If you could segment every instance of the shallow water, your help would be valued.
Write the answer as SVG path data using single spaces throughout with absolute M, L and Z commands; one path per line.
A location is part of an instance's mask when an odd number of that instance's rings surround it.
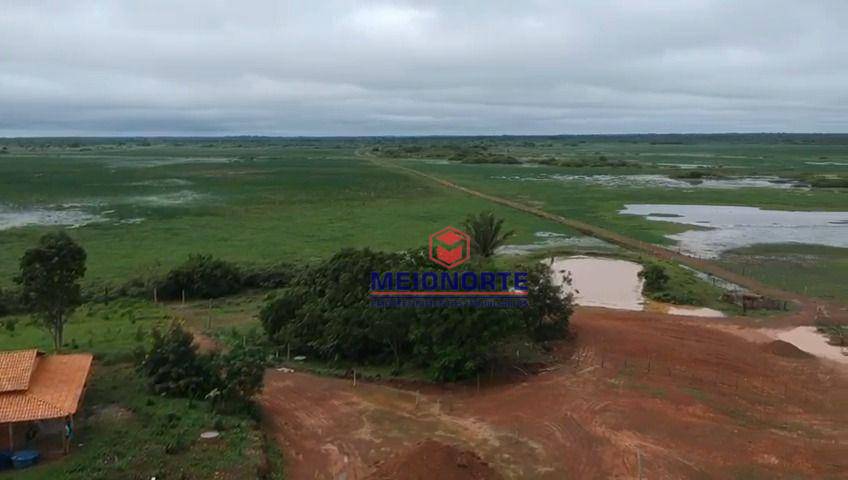
M 705 307 L 682 306 L 678 305 L 670 305 L 667 310 L 667 314 L 676 315 L 691 316 L 709 318 L 718 318 L 726 316 L 722 312 Z
M 671 239 L 676 240 L 682 252 L 700 257 L 715 258 L 727 250 L 765 243 L 791 243 L 814 244 L 848 248 L 848 212 L 821 212 L 764 210 L 756 207 L 697 205 L 627 204 L 620 214 L 645 216 L 650 220 L 697 226 L 701 228 L 667 236 Z
M 803 187 L 795 181 L 772 176 L 748 177 L 717 179 L 678 179 L 663 175 L 650 174 L 628 175 L 556 175 L 522 176 L 503 176 L 494 178 L 519 181 L 547 181 L 578 182 L 588 184 L 619 188 L 624 187 L 641 187 L 695 189 L 703 188 L 710 189 L 767 188 L 786 189 Z
M 667 314 L 702 317 L 724 317 L 723 312 L 703 307 L 673 305 L 647 300 L 642 295 L 643 281 L 637 275 L 643 269 L 640 264 L 624 260 L 585 256 L 570 256 L 550 259 L 554 283 L 562 288 L 564 293 L 573 293 L 576 305 L 638 311 L 649 310 Z M 571 275 L 571 285 L 563 282 L 563 275 Z
M 0 230 L 4 230 L 29 226 L 67 226 L 78 227 L 92 223 L 106 221 L 104 217 L 73 208 L 61 209 L 38 208 L 14 209 L 0 206 Z
M 781 331 L 776 334 L 777 338 L 784 341 L 792 344 L 804 351 L 813 355 L 842 363 L 848 364 L 848 355 L 842 354 L 842 347 L 834 346 L 827 343 L 827 338 L 818 332 L 815 327 L 809 326 L 803 326 L 786 331 Z
M 172 187 L 187 186 L 192 184 L 192 182 L 184 179 L 174 178 L 167 178 L 163 179 L 150 180 L 137 182 L 135 182 L 128 185 L 139 186 L 164 187 Z
M 584 306 L 592 306 L 628 310 L 643 310 L 645 300 L 641 293 L 642 287 L 642 280 L 637 277 L 642 268 L 639 264 L 623 260 L 581 256 L 563 258 L 554 258 L 551 267 L 554 273 L 554 283 L 562 288 L 564 293 L 570 292 L 574 294 L 575 303 Z M 571 273 L 571 285 L 563 283 L 562 276 Z
M 181 191 L 165 194 L 130 197 L 128 203 L 137 204 L 147 206 L 175 206 L 196 201 L 204 197 L 204 195 L 190 190 L 181 190 Z
M 172 165 L 191 164 L 196 163 L 209 164 L 232 163 L 238 160 L 234 158 L 212 157 L 130 157 L 107 158 L 96 156 L 94 158 L 104 161 L 113 167 L 120 168 L 148 168 Z

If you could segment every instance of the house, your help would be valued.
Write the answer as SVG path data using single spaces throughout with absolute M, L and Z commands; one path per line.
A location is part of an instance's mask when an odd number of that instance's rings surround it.
M 92 354 L 46 355 L 34 349 L 26 350 L 0 352 L 0 439 L 7 435 L 8 442 L 0 442 L 0 446 L 13 450 L 17 447 L 23 447 L 24 435 L 34 427 L 41 428 L 47 425 L 66 425 L 72 429 L 74 416 L 81 406 L 93 359 Z

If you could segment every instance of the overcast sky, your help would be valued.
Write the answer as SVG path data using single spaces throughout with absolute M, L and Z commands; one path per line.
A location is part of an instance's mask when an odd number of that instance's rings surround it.
M 0 0 L 0 136 L 35 135 L 181 135 L 254 134 L 277 135 L 499 134 L 773 131 L 848 132 L 848 1 L 715 0 L 527 1 L 510 0 L 391 2 L 248 0 L 168 0 L 122 1 Z

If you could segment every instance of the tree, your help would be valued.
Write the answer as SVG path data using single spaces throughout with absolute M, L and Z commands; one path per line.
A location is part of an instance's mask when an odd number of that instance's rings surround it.
M 476 215 L 469 215 L 464 223 L 465 230 L 471 237 L 471 251 L 485 258 L 491 257 L 495 252 L 497 248 L 503 245 L 508 238 L 514 234 L 514 231 L 502 232 L 503 224 L 504 220 L 498 218 L 491 212 L 482 212 Z
M 59 352 L 63 344 L 63 334 L 65 325 L 74 309 L 81 304 L 81 288 L 78 282 L 85 274 L 86 251 L 64 232 L 43 235 L 37 246 L 26 251 L 20 262 L 20 275 L 14 280 L 21 285 L 23 303 L 31 310 L 53 337 L 54 349 Z

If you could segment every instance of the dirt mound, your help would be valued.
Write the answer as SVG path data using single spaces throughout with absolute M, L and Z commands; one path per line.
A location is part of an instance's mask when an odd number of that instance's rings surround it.
M 425 440 L 412 447 L 396 453 L 386 460 L 379 462 L 375 465 L 376 469 L 367 479 L 372 480 L 430 480 L 436 478 L 443 480 L 493 480 L 502 478 L 497 472 L 473 452 L 461 450 L 453 446 L 444 444 L 434 440 Z
M 780 340 L 776 340 L 763 345 L 762 349 L 767 352 L 776 355 L 784 357 L 804 359 L 813 357 L 814 356 L 802 350 L 790 343 Z

